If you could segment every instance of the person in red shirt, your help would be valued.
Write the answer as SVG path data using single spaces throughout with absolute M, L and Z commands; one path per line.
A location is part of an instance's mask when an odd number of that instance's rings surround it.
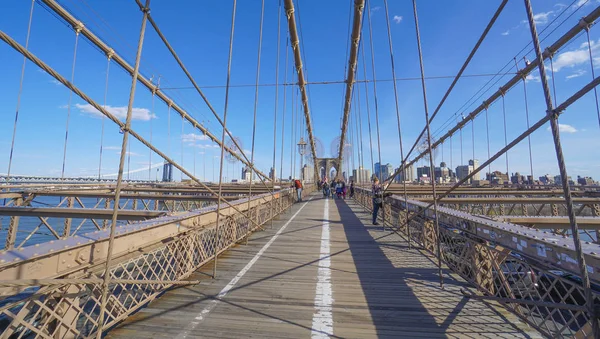
M 297 196 L 297 200 L 298 202 L 302 202 L 302 189 L 303 189 L 301 181 L 299 179 L 295 179 L 294 182 L 294 187 L 296 190 Z

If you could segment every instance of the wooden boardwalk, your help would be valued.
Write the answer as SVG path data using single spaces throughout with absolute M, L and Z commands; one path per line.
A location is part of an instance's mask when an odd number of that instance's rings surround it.
M 247 245 L 240 244 L 219 258 L 217 279 L 211 279 L 212 264 L 204 268 L 191 278 L 203 280 L 200 285 L 177 288 L 168 292 L 109 333 L 108 338 L 292 338 L 319 337 L 352 338 L 397 337 L 416 338 L 537 338 L 541 336 L 506 310 L 491 303 L 466 299 L 458 291 L 468 286 L 460 279 L 444 270 L 446 289 L 440 290 L 435 260 L 417 250 L 407 248 L 405 240 L 395 234 L 370 225 L 370 215 L 351 200 L 324 199 L 316 193 L 309 202 L 298 204 L 271 227 L 254 234 Z

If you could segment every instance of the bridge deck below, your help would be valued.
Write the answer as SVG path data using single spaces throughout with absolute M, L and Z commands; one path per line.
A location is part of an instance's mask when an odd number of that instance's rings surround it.
M 217 279 L 211 279 L 212 265 L 202 268 L 192 279 L 202 279 L 202 284 L 171 290 L 109 333 L 110 338 L 186 338 L 203 337 L 238 338 L 245 337 L 268 338 L 326 337 L 328 333 L 335 337 L 367 338 L 380 337 L 451 337 L 492 338 L 540 337 L 540 335 L 503 308 L 490 303 L 463 298 L 458 289 L 469 287 L 461 280 L 444 269 L 446 289 L 440 290 L 435 261 L 418 250 L 408 249 L 405 240 L 395 234 L 370 225 L 368 214 L 351 200 L 326 200 L 314 194 L 309 202 L 295 205 L 292 211 L 264 231 L 254 234 L 247 245 L 238 245 L 219 258 Z

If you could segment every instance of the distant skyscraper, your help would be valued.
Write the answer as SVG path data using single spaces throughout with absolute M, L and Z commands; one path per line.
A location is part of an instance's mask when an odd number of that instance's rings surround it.
M 420 180 L 423 176 L 430 177 L 431 177 L 431 173 L 430 168 L 429 166 L 424 166 L 420 167 L 417 167 L 417 178 Z
M 165 182 L 172 182 L 173 180 L 173 166 L 171 163 L 165 162 L 163 166 L 163 172 L 162 181 Z
M 314 167 L 312 166 L 308 166 L 306 163 L 302 169 L 302 173 L 303 175 L 302 180 L 305 182 L 312 182 L 314 178 Z
M 472 172 L 479 168 L 479 161 L 476 159 L 473 159 L 469 160 L 469 166 L 471 166 L 472 167 L 471 172 Z M 472 180 L 479 180 L 480 178 L 480 174 L 478 173 L 472 177 Z
M 405 173 L 400 172 L 397 176 L 396 178 L 396 182 L 401 183 L 404 181 L 408 182 L 412 182 L 415 180 L 413 163 L 412 165 L 411 163 L 410 165 L 406 167 Z M 396 171 L 400 171 L 400 167 L 396 169 Z M 404 178 L 404 174 L 406 174 L 406 178 Z
M 251 177 L 250 168 L 245 166 L 245 167 L 242 168 L 241 176 L 242 180 L 250 182 L 251 181 Z
M 269 176 L 274 183 L 276 180 L 276 172 L 274 168 L 271 168 L 269 174 Z

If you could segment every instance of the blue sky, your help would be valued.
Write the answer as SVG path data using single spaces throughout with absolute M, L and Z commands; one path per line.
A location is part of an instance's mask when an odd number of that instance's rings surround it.
M 189 1 L 177 3 L 154 0 L 151 4 L 152 15 L 221 117 L 223 113 L 231 11 L 231 1 Z M 12 168 L 12 174 L 60 175 L 70 92 L 28 61 L 25 72 Z M 435 77 L 455 75 L 501 1 L 419 1 L 418 6 L 427 86 L 430 114 L 434 109 L 453 79 Z M 522 1 L 510 1 L 466 71 L 465 75 L 482 75 L 462 78 L 432 124 L 432 131 L 448 131 L 447 121 L 455 121 L 462 111 L 466 115 L 512 75 L 505 76 L 481 98 L 464 105 L 492 76 L 517 57 L 520 67 L 524 67 L 523 57 L 534 60 L 530 47 L 519 53 L 531 40 Z M 330 1 L 303 0 L 294 1 L 308 82 L 339 81 L 345 78 L 351 1 Z M 212 180 L 218 169 L 219 150 L 185 122 L 173 110 L 169 118 L 167 106 L 142 86 L 137 85 L 133 128 L 200 178 Z M 249 157 L 251 147 L 261 2 L 239 0 L 236 20 L 229 108 L 227 126 L 242 142 Z M 406 152 L 424 125 L 424 111 L 420 83 L 418 59 L 411 0 L 389 1 L 403 141 Z M 278 104 L 275 108 L 275 86 L 261 86 L 258 92 L 255 163 L 266 174 L 273 163 L 273 118 L 277 112 L 276 170 L 280 168 L 282 114 L 285 107 L 283 175 L 290 176 L 290 154 L 300 136 L 302 115 L 295 87 L 288 86 L 284 103 L 284 89 L 280 87 Z M 134 1 L 60 0 L 61 4 L 124 58 L 133 64 L 142 15 Z M 166 94 L 220 138 L 221 128 L 149 24 L 142 54 L 141 73 L 159 81 Z M 600 137 L 594 96 L 591 92 L 561 116 L 562 140 L 569 174 L 600 178 Z M 72 176 L 89 176 L 97 174 L 102 120 L 83 100 L 74 95 L 71 100 L 65 175 Z M 75 39 L 73 30 L 36 2 L 29 46 L 31 51 L 64 76 L 70 79 Z M 23 57 L 2 41 L 0 48 L 0 110 L 4 123 L 0 124 L 0 173 L 6 173 Z M 322 141 L 325 156 L 330 155 L 330 144 L 339 135 L 343 104 L 344 83 L 309 85 L 309 97 L 315 135 Z M 533 6 L 544 49 L 599 5 L 597 1 L 563 1 L 533 0 Z M 560 103 L 592 79 L 585 33 L 564 47 L 555 58 L 556 97 Z M 74 83 L 99 103 L 103 105 L 107 64 L 106 57 L 87 41 L 79 38 Z M 377 85 L 382 161 L 398 165 L 400 160 L 396 114 L 392 82 L 380 81 Z M 274 84 L 276 79 L 278 1 L 266 1 L 260 74 L 260 84 Z M 383 0 L 372 0 L 371 5 L 374 53 L 377 80 L 392 79 Z M 0 4 L 0 29 L 21 43 L 25 43 L 31 1 L 6 0 Z M 558 173 L 551 134 L 545 126 L 531 136 L 534 176 Z M 115 114 L 124 119 L 131 80 L 115 63 L 111 63 L 106 103 Z M 365 167 L 371 168 L 364 83 L 359 83 L 360 106 L 353 102 L 354 167 L 358 166 L 356 147 L 362 142 Z M 526 129 L 523 87 L 521 83 L 505 96 L 509 141 Z M 105 120 L 103 174 L 116 173 L 122 136 L 115 125 Z M 545 107 L 537 70 L 526 83 L 531 125 L 543 116 Z M 501 102 L 489 107 L 490 148 L 493 153 L 505 144 Z M 130 171 L 158 163 L 161 159 L 136 141 L 131 144 Z M 287 24 L 282 15 L 279 83 L 296 81 L 292 52 L 284 71 Z M 526 141 L 509 152 L 510 171 L 530 174 L 528 146 Z M 488 157 L 485 118 L 482 114 L 475 121 L 475 157 L 482 162 Z M 359 60 L 357 79 L 373 79 L 366 17 L 363 33 L 367 74 Z M 463 163 L 472 157 L 473 147 L 471 128 L 469 124 L 463 132 Z M 458 135 L 453 138 L 452 166 L 460 165 L 460 142 Z M 599 35 L 596 28 L 590 30 L 595 60 L 600 60 Z M 444 160 L 450 165 L 450 144 L 437 152 L 436 163 Z M 238 177 L 242 166 L 238 163 L 226 165 L 227 178 Z M 372 128 L 375 132 L 373 85 L 368 87 Z M 357 113 L 360 107 L 362 140 L 356 136 Z M 503 156 L 492 166 L 492 170 L 506 170 Z M 131 175 L 147 179 L 146 170 Z M 297 115 L 295 123 L 291 123 L 292 112 Z M 293 140 L 292 126 L 297 131 Z

